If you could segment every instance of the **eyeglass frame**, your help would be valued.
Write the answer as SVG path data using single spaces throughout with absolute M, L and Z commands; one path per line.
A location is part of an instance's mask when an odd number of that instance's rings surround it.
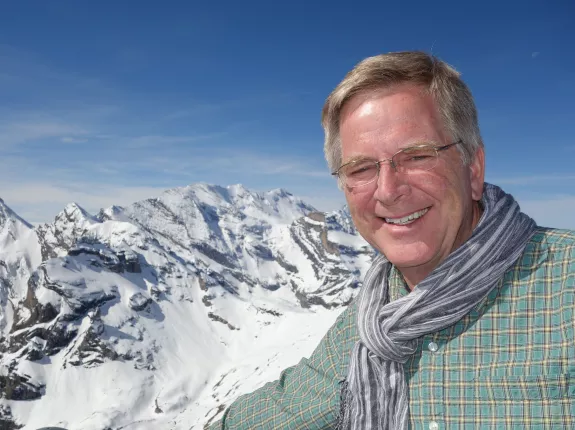
M 379 176 L 382 163 L 389 161 L 390 166 L 397 172 L 397 166 L 393 159 L 396 155 L 410 149 L 429 147 L 433 148 L 438 156 L 440 151 L 443 151 L 453 146 L 463 143 L 461 139 L 457 141 L 446 145 L 440 146 L 434 146 L 430 144 L 424 144 L 406 147 L 401 149 L 393 154 L 391 158 L 384 159 L 377 161 L 372 161 L 377 167 L 377 173 L 372 180 L 363 184 L 354 186 L 348 188 L 355 188 L 364 186 L 373 183 Z M 349 162 L 342 165 L 335 171 L 331 173 L 332 176 L 336 176 L 341 182 L 340 173 L 341 169 L 346 166 L 361 160 L 353 160 Z M 369 159 L 364 161 L 370 161 Z M 341 184 L 345 186 L 345 183 Z

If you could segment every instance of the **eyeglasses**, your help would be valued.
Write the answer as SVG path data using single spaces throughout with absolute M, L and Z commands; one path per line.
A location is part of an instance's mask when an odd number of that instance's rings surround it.
M 355 160 L 343 165 L 337 170 L 331 173 L 339 178 L 341 184 L 351 188 L 361 187 L 369 184 L 375 181 L 379 175 L 381 164 L 388 162 L 397 173 L 404 173 L 422 171 L 427 171 L 433 169 L 437 164 L 439 152 L 447 149 L 463 142 L 461 140 L 447 145 L 437 147 L 429 144 L 423 144 L 405 148 L 394 154 L 391 158 L 378 161 L 368 160 Z

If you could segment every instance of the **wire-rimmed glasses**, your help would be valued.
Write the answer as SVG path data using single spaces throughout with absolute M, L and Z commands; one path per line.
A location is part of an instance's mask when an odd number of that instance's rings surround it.
M 395 172 L 401 173 L 419 171 L 427 171 L 433 169 L 437 164 L 439 152 L 463 142 L 461 140 L 444 146 L 436 146 L 428 144 L 422 144 L 404 148 L 397 152 L 390 158 L 377 161 L 364 159 L 354 160 L 345 164 L 331 174 L 338 177 L 341 184 L 351 188 L 361 187 L 369 184 L 373 182 L 378 178 L 381 164 L 388 162 Z

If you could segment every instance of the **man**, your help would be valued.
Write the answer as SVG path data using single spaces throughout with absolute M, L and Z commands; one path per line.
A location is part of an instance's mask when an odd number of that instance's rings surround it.
M 376 258 L 354 303 L 338 319 L 311 356 L 283 372 L 279 380 L 237 400 L 214 428 L 247 429 L 395 429 L 492 428 L 575 428 L 575 232 L 538 228 L 510 196 L 494 185 L 484 183 L 484 150 L 472 95 L 454 68 L 421 52 L 400 52 L 368 58 L 356 66 L 329 96 L 323 110 L 326 158 L 346 197 L 355 226 L 363 237 L 382 254 Z

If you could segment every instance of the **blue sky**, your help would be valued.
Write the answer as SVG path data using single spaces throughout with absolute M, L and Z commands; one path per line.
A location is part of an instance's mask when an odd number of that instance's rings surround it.
M 351 68 L 363 58 L 384 52 L 415 49 L 432 52 L 458 69 L 475 95 L 487 154 L 487 178 L 515 195 L 527 212 L 546 225 L 575 228 L 575 137 L 575 54 L 575 5 L 572 0 L 512 2 L 402 2 L 224 1 L 219 2 L 149 1 L 34 1 L 4 2 L 0 8 L 0 197 L 29 222 L 50 221 L 66 203 L 74 201 L 92 212 L 112 204 L 123 204 L 158 195 L 165 189 L 201 181 L 223 185 L 239 183 L 259 191 L 282 187 L 324 209 L 336 209 L 345 202 L 324 164 L 320 110 L 327 95 Z

